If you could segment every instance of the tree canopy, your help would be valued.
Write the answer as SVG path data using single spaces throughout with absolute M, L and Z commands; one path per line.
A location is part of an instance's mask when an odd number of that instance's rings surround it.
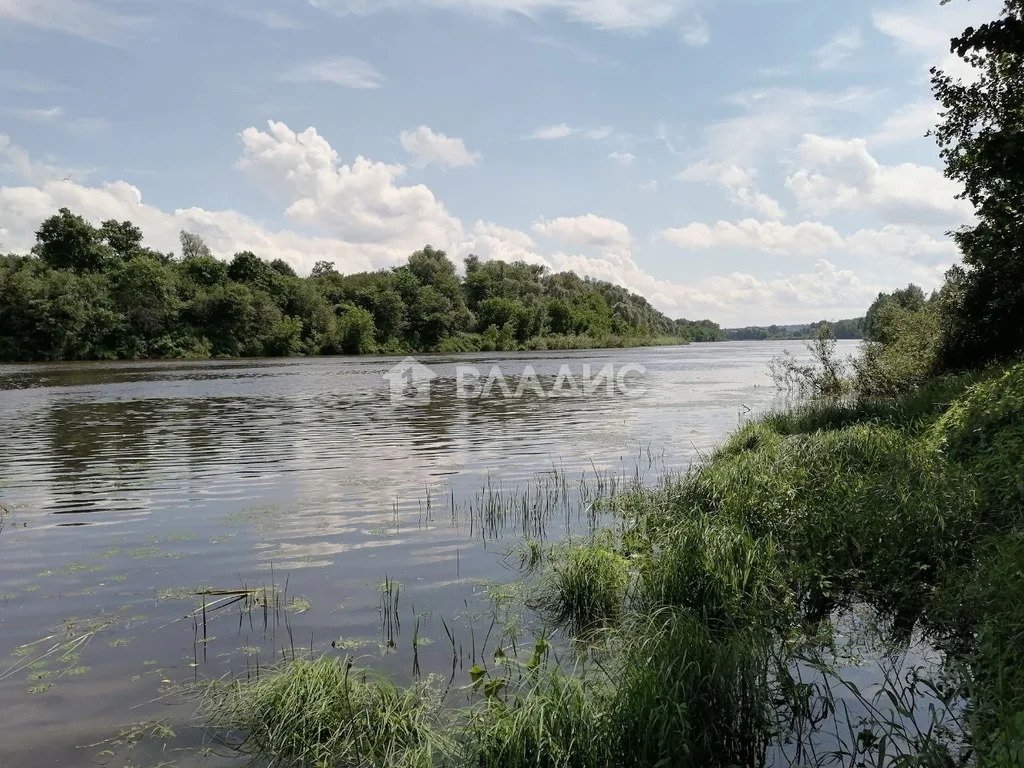
M 551 274 L 539 265 L 466 258 L 464 277 L 444 252 L 427 246 L 409 256 L 407 263 L 392 269 L 344 275 L 329 261 L 318 261 L 309 277 L 301 277 L 283 260 L 268 261 L 247 250 L 224 260 L 217 258 L 199 234 L 181 232 L 179 257 L 146 248 L 142 231 L 131 222 L 106 221 L 97 226 L 64 208 L 39 225 L 36 244 L 30 254 L 0 256 L 0 360 L 47 360 L 319 354 L 402 353 L 417 351 L 464 351 L 644 343 L 663 337 L 709 340 L 719 337 L 716 324 L 669 320 L 638 295 L 611 283 L 583 278 L 571 272 Z
M 940 311 L 942 336 L 941 365 L 948 369 L 978 367 L 993 361 L 1016 358 L 1024 348 L 1024 180 L 1024 25 L 1022 0 L 1006 0 L 1001 17 L 977 28 L 970 27 L 951 42 L 951 51 L 973 67 L 977 77 L 967 83 L 935 68 L 932 72 L 932 88 L 944 114 L 935 134 L 948 177 L 964 185 L 962 196 L 974 205 L 978 223 L 960 229 L 953 234 L 963 253 L 963 264 L 949 271 Z

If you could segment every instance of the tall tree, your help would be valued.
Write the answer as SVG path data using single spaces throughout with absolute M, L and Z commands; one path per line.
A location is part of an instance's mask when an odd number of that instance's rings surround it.
M 47 265 L 55 269 L 68 269 L 81 272 L 101 270 L 109 255 L 109 251 L 103 243 L 100 232 L 82 217 L 72 213 L 68 208 L 60 208 L 57 214 L 45 220 L 36 233 L 37 242 L 34 250 Z
M 967 83 L 935 68 L 932 72 L 932 88 L 945 113 L 935 133 L 948 176 L 964 185 L 963 196 L 975 206 L 978 223 L 953 233 L 963 253 L 964 266 L 952 269 L 942 298 L 943 362 L 947 368 L 973 367 L 1018 355 L 1024 347 L 1024 185 L 1024 1 L 1006 0 L 1000 19 L 969 29 L 952 41 L 951 51 L 973 67 L 977 78 Z

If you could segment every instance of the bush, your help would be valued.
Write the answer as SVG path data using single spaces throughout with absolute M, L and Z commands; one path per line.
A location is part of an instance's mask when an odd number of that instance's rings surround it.
M 930 303 L 915 311 L 907 310 L 891 303 L 881 310 L 876 325 L 884 325 L 884 333 L 878 334 L 881 340 L 866 343 L 860 356 L 855 363 L 855 388 L 861 396 L 897 396 L 917 389 L 933 377 L 937 368 L 942 335 L 937 306 Z
M 980 488 L 988 522 L 998 527 L 1019 523 L 1024 512 L 1024 364 L 1018 364 L 999 376 L 975 385 L 938 420 L 929 436 L 930 442 L 952 461 L 962 464 L 975 477 Z
M 880 607 L 893 610 L 919 598 L 921 587 L 931 582 L 943 562 L 959 558 L 973 529 L 974 510 L 970 479 L 944 463 L 939 455 L 898 430 L 872 424 L 781 438 L 762 426 L 741 431 L 713 460 L 677 485 L 672 504 L 677 515 L 708 514 L 746 527 L 755 538 L 773 537 L 800 599 L 808 609 L 823 610 L 834 602 L 858 597 L 876 602 Z

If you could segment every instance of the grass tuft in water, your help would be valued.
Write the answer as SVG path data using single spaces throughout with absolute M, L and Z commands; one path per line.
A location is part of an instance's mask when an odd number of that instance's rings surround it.
M 455 748 L 445 731 L 439 691 L 432 679 L 403 690 L 352 665 L 351 660 L 325 657 L 313 660 L 296 660 L 246 681 L 212 683 L 206 691 L 202 711 L 211 728 L 246 755 L 273 760 L 275 765 L 306 766 L 359 766 L 387 768 L 431 768 Z
M 627 559 L 616 551 L 614 539 L 606 532 L 583 541 L 570 543 L 552 550 L 546 571 L 542 576 L 534 605 L 552 618 L 556 623 L 566 625 L 576 634 L 614 623 L 622 613 L 626 589 L 629 583 L 629 565 Z

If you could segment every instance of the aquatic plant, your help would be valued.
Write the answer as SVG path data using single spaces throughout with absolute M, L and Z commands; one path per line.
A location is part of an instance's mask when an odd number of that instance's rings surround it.
M 338 766 L 365 766 L 369 768 L 431 768 L 455 747 L 445 728 L 440 694 L 433 679 L 402 689 L 353 665 L 349 658 L 324 657 L 316 659 L 300 659 L 263 672 L 257 679 L 209 683 L 204 692 L 201 713 L 220 738 L 247 755 L 272 760 L 274 765 L 331 767 Z
M 615 550 L 613 537 L 606 532 L 584 540 L 571 542 L 556 548 L 550 553 L 547 568 L 541 579 L 533 605 L 543 611 L 557 623 L 567 625 L 576 635 L 613 622 L 621 614 L 629 578 L 628 561 Z

